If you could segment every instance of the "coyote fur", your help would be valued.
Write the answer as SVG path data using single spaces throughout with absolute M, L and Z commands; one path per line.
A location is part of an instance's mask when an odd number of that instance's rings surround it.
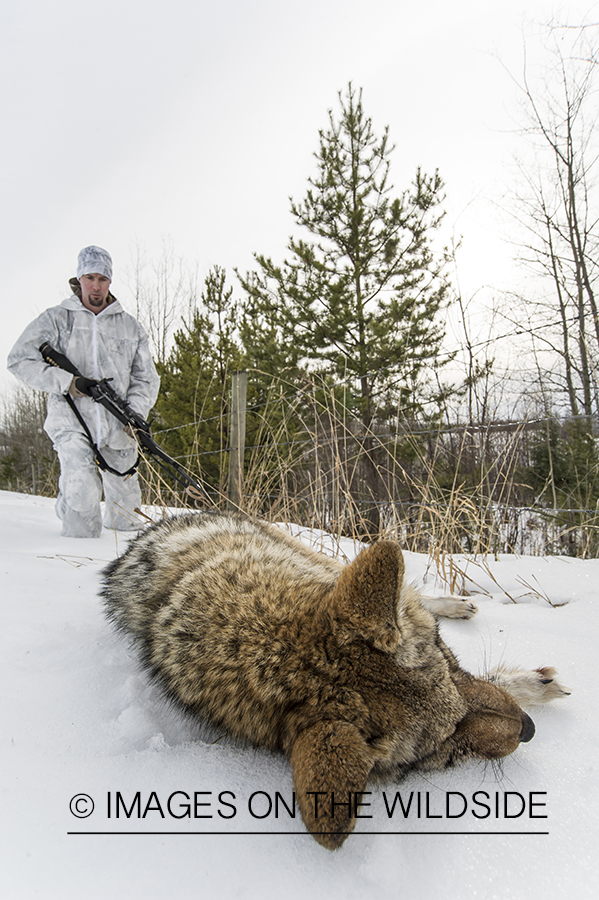
M 108 617 L 136 642 L 144 666 L 174 701 L 188 712 L 256 745 L 283 752 L 290 758 L 298 804 L 306 827 L 325 848 L 339 848 L 356 823 L 356 799 L 371 780 L 397 780 L 411 770 L 441 769 L 470 758 L 492 760 L 504 757 L 534 736 L 534 724 L 518 703 L 545 701 L 565 693 L 553 678 L 554 670 L 512 671 L 481 680 L 464 671 L 440 636 L 434 611 L 469 618 L 477 609 L 468 600 L 421 598 L 414 588 L 404 585 L 403 555 L 397 543 L 386 539 L 366 548 L 348 566 L 312 550 L 281 529 L 235 514 L 205 513 L 184 514 L 155 524 L 130 543 L 125 553 L 105 568 L 102 592 Z M 336 802 L 316 808 L 313 792 L 324 792 Z

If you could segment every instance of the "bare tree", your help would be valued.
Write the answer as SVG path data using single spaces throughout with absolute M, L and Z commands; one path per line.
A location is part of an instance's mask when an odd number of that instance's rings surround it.
M 165 364 L 171 348 L 173 333 L 181 318 L 195 307 L 199 296 L 197 267 L 192 269 L 181 257 L 176 257 L 172 244 L 166 239 L 162 240 L 162 251 L 157 261 L 148 261 L 146 251 L 137 244 L 134 250 L 132 271 L 129 280 L 135 299 L 136 306 L 135 315 L 147 331 L 155 362 Z
M 0 487 L 4 489 L 47 496 L 55 496 L 57 491 L 58 475 L 58 463 L 49 438 L 43 430 L 43 425 L 46 415 L 47 394 L 30 390 L 19 384 L 2 399 L 0 426 Z
M 599 313 L 596 294 L 599 271 L 599 217 L 595 173 L 598 151 L 595 129 L 599 112 L 595 87 L 599 54 L 599 25 L 574 27 L 547 25 L 544 46 L 547 61 L 541 75 L 535 75 L 526 58 L 520 84 L 528 120 L 525 134 L 534 154 L 534 162 L 519 165 L 524 181 L 517 193 L 516 214 L 529 235 L 520 250 L 520 257 L 548 286 L 534 302 L 528 297 L 526 302 L 531 316 L 531 334 L 538 350 L 560 360 L 560 385 L 572 415 L 591 415 L 599 411 L 599 381 L 596 373 L 599 360 Z

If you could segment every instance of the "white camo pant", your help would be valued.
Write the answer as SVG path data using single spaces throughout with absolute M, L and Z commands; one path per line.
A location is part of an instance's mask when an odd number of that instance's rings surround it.
M 124 478 L 100 470 L 96 463 L 93 451 L 85 436 L 81 434 L 55 446 L 60 464 L 59 492 L 55 507 L 57 516 L 62 520 L 62 536 L 80 538 L 99 538 L 102 531 L 102 526 L 122 531 L 134 531 L 141 527 L 141 519 L 133 510 L 141 505 L 141 494 L 137 474 Z M 133 465 L 137 457 L 137 449 L 116 450 L 103 446 L 100 451 L 108 464 L 118 471 L 125 471 Z M 105 511 L 102 519 L 100 503 L 104 487 Z

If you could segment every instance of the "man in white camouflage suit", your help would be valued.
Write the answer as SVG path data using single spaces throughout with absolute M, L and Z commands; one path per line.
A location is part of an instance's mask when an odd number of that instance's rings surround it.
M 48 412 L 44 428 L 53 442 L 60 461 L 60 476 L 56 512 L 62 523 L 62 534 L 67 537 L 95 538 L 100 536 L 103 526 L 128 531 L 140 528 L 141 520 L 134 510 L 142 503 L 137 473 L 124 478 L 106 471 L 100 475 L 90 441 L 65 397 L 71 395 L 107 465 L 119 472 L 128 472 L 137 458 L 136 445 L 122 424 L 103 407 L 93 401 L 87 392 L 90 385 L 103 378 L 111 378 L 111 386 L 138 413 L 145 418 L 157 398 L 159 380 L 150 352 L 146 333 L 137 320 L 126 312 L 110 291 L 112 276 L 112 260 L 108 252 L 98 246 L 88 246 L 79 252 L 76 278 L 69 280 L 73 294 L 59 305 L 46 310 L 26 328 L 9 354 L 7 369 L 32 389 L 48 392 Z M 71 374 L 44 361 L 39 348 L 46 342 L 54 349 L 65 355 L 85 378 L 74 378 Z M 103 519 L 101 513 L 102 481 L 104 486 L 105 509 Z

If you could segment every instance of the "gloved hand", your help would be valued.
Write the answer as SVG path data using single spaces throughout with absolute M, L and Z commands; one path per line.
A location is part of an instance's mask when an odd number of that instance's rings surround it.
M 124 426 L 124 431 L 128 436 L 137 440 L 138 433 L 142 432 L 147 435 L 151 437 L 152 435 L 150 427 L 148 423 L 146 423 L 146 427 L 137 426 L 132 424 L 128 424 Z
M 89 388 L 97 385 L 98 381 L 93 379 L 89 379 L 82 376 L 74 376 L 69 387 L 68 391 L 70 395 L 76 398 L 87 396 L 91 396 Z

